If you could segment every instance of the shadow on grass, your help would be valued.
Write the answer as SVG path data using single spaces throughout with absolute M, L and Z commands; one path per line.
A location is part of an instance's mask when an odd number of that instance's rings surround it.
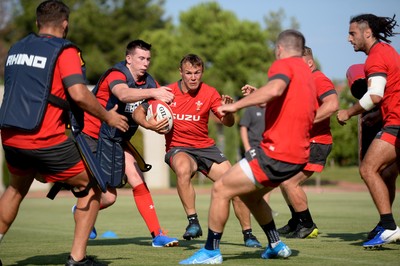
M 356 242 L 354 243 L 350 243 L 353 245 L 362 245 L 362 243 L 366 241 L 366 234 L 365 232 L 362 232 L 358 233 L 328 233 L 318 237 L 324 238 L 328 238 L 337 239 L 348 242 Z
M 353 242 L 348 244 L 355 246 L 362 248 L 363 248 L 362 246 L 365 241 L 367 241 L 367 235 L 364 231 L 360 233 L 340 233 L 334 234 L 332 233 L 324 235 L 325 238 L 339 239 L 343 241 L 351 242 Z M 364 248 L 365 251 L 366 250 L 393 250 L 388 246 L 386 245 L 384 246 L 372 248 Z
M 101 238 L 93 240 L 88 241 L 88 246 L 101 246 L 126 245 L 131 245 L 148 246 L 152 247 L 152 239 L 149 237 L 136 237 L 132 238 Z M 205 240 L 192 240 L 188 241 L 186 240 L 178 239 L 179 241 L 179 247 L 183 247 L 187 250 L 192 250 L 200 248 L 198 247 L 205 244 Z
M 20 261 L 18 261 L 14 264 L 10 265 L 11 266 L 33 265 L 64 265 L 68 259 L 69 253 L 59 253 L 61 254 L 45 255 L 38 255 L 30 257 Z M 106 263 L 111 263 L 111 261 L 102 260 L 99 262 Z M 92 256 L 93 258 L 97 260 L 97 256 Z
M 241 254 L 233 255 L 227 255 L 221 254 L 223 255 L 223 259 L 224 261 L 235 260 L 241 260 L 256 259 L 260 259 L 261 257 L 261 255 L 264 250 L 259 249 L 256 249 L 252 250 L 246 251 L 239 253 Z M 292 253 L 290 257 L 296 257 L 298 256 L 300 252 L 297 250 L 293 250 L 292 248 Z M 241 264 L 244 265 L 245 265 L 245 263 Z

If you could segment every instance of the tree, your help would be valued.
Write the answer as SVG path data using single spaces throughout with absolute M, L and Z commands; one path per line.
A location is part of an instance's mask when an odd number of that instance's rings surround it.
M 337 122 L 336 116 L 331 116 L 331 130 L 334 140 L 332 151 L 329 157 L 330 160 L 332 160 L 342 166 L 356 165 L 358 161 L 358 117 L 354 117 L 347 121 L 346 125 L 342 126 Z M 351 94 L 349 89 L 345 88 L 339 95 L 340 109 L 346 109 L 350 107 L 355 101 L 354 97 Z
M 124 0 L 65 0 L 65 3 L 70 7 L 71 11 L 69 24 L 70 30 L 68 37 L 72 42 L 76 43 L 82 51 L 84 59 L 87 65 L 87 78 L 91 84 L 95 84 L 102 73 L 108 68 L 117 62 L 124 59 L 126 44 L 130 41 L 136 39 L 145 30 L 151 30 L 164 28 L 170 23 L 170 19 L 163 19 L 163 11 L 164 0 L 138 0 L 134 1 Z M 6 2 L 16 2 L 12 11 L 11 19 L 0 31 L 0 50 L 1 65 L 3 66 L 6 52 L 12 44 L 26 35 L 30 32 L 36 32 L 35 19 L 36 6 L 43 0 L 3 0 Z M 0 75 L 3 76 L 3 70 Z

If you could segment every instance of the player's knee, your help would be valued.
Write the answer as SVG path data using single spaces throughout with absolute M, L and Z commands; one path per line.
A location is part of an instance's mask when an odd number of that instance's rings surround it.
M 101 198 L 101 206 L 102 208 L 106 208 L 114 204 L 116 200 L 116 195 L 111 193 L 107 193 L 109 192 L 105 193 L 102 193 Z
M 212 192 L 214 196 L 218 195 L 222 196 L 226 191 L 227 193 L 227 189 L 224 186 L 223 182 L 220 181 L 220 180 L 216 180 L 218 181 L 215 181 L 212 188 Z
M 363 180 L 368 180 L 370 177 L 374 172 L 374 171 L 371 167 L 370 165 L 366 164 L 361 164 L 360 168 L 359 169 L 360 176 L 361 176 Z

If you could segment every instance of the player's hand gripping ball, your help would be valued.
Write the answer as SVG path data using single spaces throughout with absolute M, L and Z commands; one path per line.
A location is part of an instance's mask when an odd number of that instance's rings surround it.
M 154 117 L 156 113 L 157 115 L 155 118 L 156 121 L 162 120 L 164 118 L 168 118 L 168 123 L 165 129 L 167 134 L 173 127 L 173 114 L 172 110 L 168 104 L 160 100 L 150 100 L 149 103 L 149 107 L 147 111 L 146 119 L 148 120 L 152 117 Z

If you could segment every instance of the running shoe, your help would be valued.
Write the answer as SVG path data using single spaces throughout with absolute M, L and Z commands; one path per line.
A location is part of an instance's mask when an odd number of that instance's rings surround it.
M 298 223 L 296 230 L 290 233 L 285 237 L 290 238 L 297 238 L 301 239 L 310 238 L 316 238 L 318 235 L 318 229 L 316 225 L 314 223 L 313 226 L 310 228 L 304 227 L 303 225 L 299 224 Z
M 190 257 L 186 259 L 179 262 L 179 264 L 185 264 L 183 265 L 194 264 L 222 264 L 223 259 L 219 249 L 213 250 L 208 250 L 204 248 L 202 248 L 196 252 Z
M 94 260 L 92 257 L 84 257 L 86 258 L 80 261 L 76 261 L 70 256 L 69 256 L 66 263 L 65 262 L 65 266 L 77 266 L 75 265 L 84 266 L 105 266 L 108 264 L 104 264 Z
M 200 224 L 198 224 L 192 223 L 194 224 L 189 224 L 186 228 L 186 230 L 183 236 L 184 239 L 187 240 L 191 240 L 198 237 L 202 236 L 202 230 L 200 226 Z
M 290 220 L 286 225 L 278 229 L 277 230 L 280 235 L 286 235 L 296 230 L 297 225 L 291 225 Z
M 246 247 L 248 247 L 261 248 L 262 246 L 256 237 L 257 236 L 255 236 L 251 233 L 244 236 L 244 242 Z
M 379 247 L 385 244 L 386 244 L 400 240 L 400 228 L 396 226 L 396 229 L 392 230 L 381 228 L 374 238 L 363 243 L 363 247 L 368 248 Z
M 160 234 L 155 237 L 152 241 L 152 246 L 155 247 L 169 247 L 178 246 L 179 244 L 179 242 L 177 238 L 173 238 L 169 237 L 162 232 L 160 232 Z
M 281 241 L 279 241 L 279 244 L 273 248 L 269 244 L 261 256 L 263 259 L 280 258 L 288 258 L 291 254 L 292 253 L 290 249 L 286 244 Z
M 369 232 L 367 236 L 367 240 L 370 240 L 374 238 L 379 232 L 380 231 L 384 228 L 378 224 L 379 225 L 377 225 Z
M 97 236 L 97 232 L 95 228 L 96 227 L 93 227 L 90 233 L 89 238 L 90 239 L 92 240 L 96 238 Z M 72 208 L 72 213 L 74 214 L 76 210 L 76 206 L 75 204 Z

